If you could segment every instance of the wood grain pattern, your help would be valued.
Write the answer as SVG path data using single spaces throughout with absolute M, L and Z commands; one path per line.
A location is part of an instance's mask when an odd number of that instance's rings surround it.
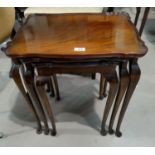
M 6 54 L 11 57 L 53 57 L 62 58 L 74 57 L 78 58 L 87 57 L 113 57 L 117 56 L 122 57 L 139 57 L 145 55 L 147 51 L 146 47 L 139 37 L 137 31 L 127 15 L 123 14 L 109 14 L 111 15 L 103 14 L 63 14 L 41 15 L 37 14 L 29 17 L 23 27 L 19 31 L 16 35 L 13 41 L 6 50 Z M 74 48 L 81 48 L 81 47 L 86 49 L 85 51 L 81 52 L 74 51 Z

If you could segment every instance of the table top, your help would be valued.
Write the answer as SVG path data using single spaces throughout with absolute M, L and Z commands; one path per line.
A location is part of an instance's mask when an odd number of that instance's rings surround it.
M 130 20 L 129 16 L 125 14 L 92 14 L 52 14 L 44 15 L 39 14 L 30 16 L 25 23 L 17 33 L 12 43 L 8 46 L 6 50 L 6 54 L 11 57 L 48 57 L 65 58 L 72 57 L 70 58 L 97 57 L 139 57 L 145 55 L 147 51 L 147 47 L 145 46 L 143 41 L 139 38 L 138 33 L 134 26 Z

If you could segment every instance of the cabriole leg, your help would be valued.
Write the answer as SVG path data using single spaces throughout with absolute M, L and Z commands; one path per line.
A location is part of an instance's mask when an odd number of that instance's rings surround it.
M 129 77 L 127 69 L 127 62 L 122 62 L 121 64 L 120 62 L 119 69 L 119 74 L 120 78 L 119 87 L 118 93 L 116 97 L 116 99 L 112 113 L 109 126 L 109 133 L 112 134 L 114 133 L 113 126 L 116 115 L 119 108 L 124 95 L 127 89 L 129 82 Z
M 44 123 L 45 130 L 44 131 L 45 135 L 48 135 L 49 134 L 49 130 L 48 123 L 46 117 L 46 115 L 42 106 L 38 98 L 35 88 L 33 75 L 31 71 L 29 70 L 25 71 L 24 71 L 23 75 L 24 75 L 23 77 L 25 81 L 25 84 L 27 88 L 29 94 L 32 99 L 39 114 L 41 118 Z
M 36 86 L 38 95 L 42 104 L 46 110 L 48 115 L 53 129 L 51 133 L 51 135 L 54 135 L 52 136 L 56 135 L 56 129 L 54 117 L 49 101 L 45 91 L 45 83 L 46 83 L 43 78 L 39 77 L 36 77 Z
M 102 123 L 101 128 L 101 133 L 102 135 L 106 135 L 107 134 L 106 127 L 106 123 L 109 113 L 109 112 L 114 101 L 114 99 L 116 95 L 118 88 L 118 79 L 117 74 L 115 68 L 113 68 L 110 70 L 109 71 L 110 74 L 106 75 L 106 79 L 110 84 L 110 88 L 107 100 L 104 111 Z
M 17 86 L 22 94 L 26 100 L 29 107 L 34 117 L 37 122 L 37 132 L 39 135 L 42 131 L 41 120 L 40 122 L 39 116 L 38 116 L 35 108 L 32 102 L 32 100 L 31 100 L 29 95 L 25 90 L 23 86 L 23 85 L 20 74 L 20 66 L 18 65 L 13 64 L 10 72 L 10 77 L 12 77 Z
M 138 82 L 139 81 L 141 72 L 137 62 L 137 60 L 131 60 L 130 63 L 129 70 L 130 76 L 130 80 L 129 84 L 124 100 L 119 116 L 119 117 L 116 129 L 116 136 L 120 137 L 123 134 L 120 131 L 121 124 L 124 117 L 124 115 L 128 106 L 130 100 L 132 96 Z

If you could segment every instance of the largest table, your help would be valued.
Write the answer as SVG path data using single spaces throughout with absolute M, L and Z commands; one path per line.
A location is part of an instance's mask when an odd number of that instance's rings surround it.
M 37 97 L 35 96 L 34 85 L 40 90 L 40 98 L 49 106 L 49 104 L 42 89 L 45 83 L 39 78 L 50 76 L 56 73 L 79 73 L 83 72 L 88 73 L 98 72 L 102 74 L 110 84 L 110 88 L 103 116 L 101 130 L 102 136 L 107 133 L 105 125 L 112 105 L 115 102 L 112 113 L 109 128 L 109 133 L 113 133 L 113 124 L 119 107 L 124 95 L 125 95 L 120 112 L 116 129 L 116 135 L 121 136 L 120 128 L 126 109 L 140 77 L 140 70 L 137 61 L 138 58 L 144 56 L 148 50 L 138 35 L 137 31 L 127 14 L 121 13 L 117 14 L 62 14 L 42 15 L 40 14 L 29 16 L 25 23 L 16 35 L 13 41 L 8 46 L 5 53 L 12 59 L 14 66 L 11 72 L 11 74 L 21 91 L 28 96 L 27 101 L 30 96 L 37 102 Z M 23 63 L 27 68 L 27 72 L 24 73 L 25 80 L 29 87 L 28 88 L 28 92 L 23 91 L 22 81 L 19 82 L 19 68 Z M 47 111 L 53 126 L 55 127 L 52 111 L 50 111 L 48 106 Z M 35 84 L 34 83 L 34 69 L 37 70 L 37 80 Z M 40 131 L 41 125 L 36 114 L 35 114 Z M 117 76 L 116 67 L 119 66 L 119 77 Z M 48 127 L 44 117 L 45 127 Z M 32 104 L 28 104 L 31 105 L 31 109 L 35 109 Z M 44 112 L 42 109 L 41 112 L 44 116 Z

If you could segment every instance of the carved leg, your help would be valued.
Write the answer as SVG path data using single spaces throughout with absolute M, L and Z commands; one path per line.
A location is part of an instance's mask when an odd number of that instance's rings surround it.
M 56 75 L 55 74 L 52 76 L 54 81 L 56 93 L 57 100 L 60 100 L 60 96 L 58 84 Z
M 42 104 L 46 110 L 48 114 L 51 124 L 53 128 L 52 132 L 51 133 L 53 136 L 56 135 L 56 128 L 54 118 L 54 116 L 50 105 L 45 91 L 45 81 L 44 79 L 40 77 L 36 77 L 36 86 L 38 95 L 40 98 Z
M 34 80 L 33 76 L 30 70 L 28 70 L 23 73 L 23 77 L 25 81 L 25 84 L 27 88 L 29 94 L 32 99 L 33 100 L 37 110 L 39 113 L 41 118 L 44 123 L 45 128 L 44 132 L 46 135 L 49 134 L 49 129 L 48 124 L 45 113 L 44 112 L 43 108 L 39 100 L 35 89 Z
M 42 127 L 40 122 L 41 122 L 38 115 L 37 114 L 36 110 L 31 100 L 29 95 L 25 90 L 23 86 L 23 85 L 20 74 L 20 66 L 18 65 L 13 64 L 10 72 L 10 78 L 11 76 L 18 87 L 20 91 L 23 95 L 27 102 L 28 106 L 29 106 L 32 113 L 37 122 L 37 127 L 38 125 L 37 129 L 37 133 L 40 134 L 42 131 Z
M 106 135 L 107 133 L 106 128 L 105 130 L 106 123 L 109 113 L 110 110 L 114 100 L 116 94 L 118 89 L 118 79 L 117 74 L 115 68 L 113 68 L 109 71 L 110 73 L 107 77 L 106 75 L 106 79 L 110 84 L 110 88 L 107 100 L 104 111 L 103 120 L 102 119 L 101 133 L 102 135 Z
M 120 131 L 121 124 L 124 117 L 125 112 L 128 106 L 130 100 L 132 96 L 138 82 L 139 81 L 141 72 L 137 62 L 137 60 L 131 60 L 130 63 L 130 80 L 129 84 L 124 100 L 119 116 L 119 117 L 116 129 L 116 136 L 120 137 L 123 134 Z
M 107 86 L 107 82 L 103 75 L 104 74 L 101 74 L 100 81 L 99 95 L 99 99 L 102 99 L 107 96 L 106 91 Z
M 129 77 L 127 69 L 127 62 L 122 62 L 124 63 L 121 63 L 119 67 L 120 81 L 118 93 L 116 99 L 112 113 L 110 121 L 109 129 L 109 133 L 112 134 L 114 133 L 113 128 L 114 121 L 118 110 L 124 95 L 126 91 L 129 84 Z

